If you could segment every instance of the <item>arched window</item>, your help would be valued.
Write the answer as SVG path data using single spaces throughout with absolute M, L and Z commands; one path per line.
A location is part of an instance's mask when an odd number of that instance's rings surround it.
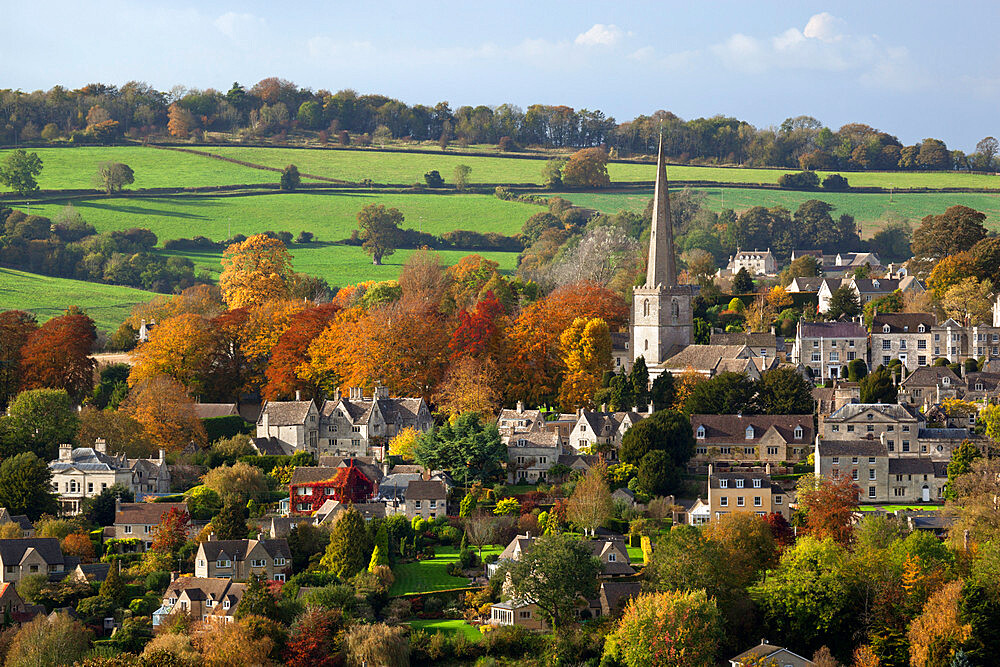
M 647 339 L 645 342 L 644 340 L 645 350 L 647 350 L 649 349 L 649 342 Z
M 803 430 L 800 426 L 796 426 L 793 432 L 793 437 L 797 440 L 802 439 L 803 435 Z
M 675 298 L 672 302 L 672 317 L 675 324 L 679 317 L 679 304 Z
M 745 439 L 750 440 L 754 439 L 754 427 L 751 425 L 746 428 L 745 435 Z
M 649 316 L 649 301 L 647 298 L 643 303 L 643 316 Z
M 699 439 L 704 439 L 706 436 L 706 431 L 703 425 L 699 425 L 696 436 Z

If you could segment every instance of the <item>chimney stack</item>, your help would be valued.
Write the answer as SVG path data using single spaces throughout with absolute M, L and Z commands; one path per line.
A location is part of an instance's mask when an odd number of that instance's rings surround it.
M 161 448 L 158 451 L 158 459 L 161 464 L 165 461 L 165 450 Z
M 648 405 L 648 413 L 651 414 L 654 412 L 654 405 L 652 401 L 650 401 Z
M 525 410 L 525 406 L 524 401 L 521 400 L 517 401 L 517 413 L 519 414 L 523 414 Z
M 71 444 L 64 443 L 59 445 L 59 461 L 70 461 L 72 458 L 72 450 L 73 448 Z
M 301 390 L 298 390 L 298 388 L 295 392 L 295 400 L 297 401 L 301 401 Z
M 100 453 L 106 453 L 107 449 L 106 440 L 103 438 L 97 438 L 95 441 L 94 450 Z

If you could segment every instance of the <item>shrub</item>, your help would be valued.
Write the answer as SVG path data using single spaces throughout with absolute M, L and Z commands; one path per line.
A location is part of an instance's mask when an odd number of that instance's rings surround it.
M 814 172 L 810 171 L 803 171 L 801 172 L 783 174 L 778 180 L 779 187 L 790 189 L 811 190 L 818 188 L 820 183 L 818 175 Z
M 542 638 L 521 626 L 501 626 L 483 635 L 482 645 L 484 654 L 490 657 L 503 657 L 515 659 L 522 658 L 537 653 L 541 648 Z
M 824 178 L 821 186 L 827 190 L 841 191 L 849 189 L 848 179 L 838 174 L 831 174 Z
M 306 244 L 311 243 L 314 239 L 314 233 L 306 231 L 301 231 L 295 241 L 295 243 L 300 244 Z
M 437 170 L 433 170 L 424 174 L 424 179 L 427 187 L 434 188 L 440 188 L 444 186 L 444 179 Z

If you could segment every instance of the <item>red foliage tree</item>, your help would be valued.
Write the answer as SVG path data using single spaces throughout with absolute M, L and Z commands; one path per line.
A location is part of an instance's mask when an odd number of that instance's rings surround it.
M 498 330 L 498 320 L 504 313 L 504 308 L 493 292 L 489 291 L 482 300 L 478 302 L 472 311 L 462 310 L 458 313 L 459 324 L 449 343 L 449 348 L 452 352 L 451 357 L 453 361 L 466 356 L 477 356 L 482 354 L 495 344 Z
M 189 513 L 174 507 L 162 515 L 159 523 L 154 530 L 151 550 L 163 553 L 173 553 L 182 546 L 187 540 L 190 523 L 190 517 Z
M 93 320 L 83 313 L 68 313 L 63 316 L 52 318 L 38 329 L 30 333 L 26 342 L 21 349 L 21 367 L 22 389 L 51 388 L 64 389 L 76 399 L 80 399 L 92 389 L 95 361 L 89 356 L 96 340 L 96 332 Z
M 853 540 L 853 515 L 858 511 L 860 490 L 850 477 L 830 478 L 808 475 L 799 481 L 797 497 L 800 511 L 804 512 L 806 520 L 806 531 L 818 539 L 831 538 L 842 545 L 847 545 Z
M 778 513 L 770 513 L 764 517 L 770 528 L 776 544 L 781 551 L 794 543 L 795 537 L 792 527 L 782 514 Z
M 0 411 L 5 410 L 9 401 L 16 393 L 21 382 L 21 366 L 22 350 L 31 333 L 38 328 L 35 316 L 28 312 L 17 310 L 9 310 L 0 313 Z
M 344 663 L 341 649 L 345 624 L 341 611 L 337 609 L 327 609 L 320 607 L 310 607 L 298 618 L 293 628 L 285 649 L 285 664 L 291 667 L 337 667 Z
M 289 328 L 281 335 L 273 349 L 265 372 L 267 383 L 263 391 L 265 400 L 277 400 L 288 399 L 294 396 L 297 390 L 302 391 L 304 397 L 316 396 L 316 388 L 298 377 L 297 368 L 306 361 L 309 344 L 326 328 L 333 316 L 341 307 L 336 304 L 326 304 L 302 311 L 291 318 Z

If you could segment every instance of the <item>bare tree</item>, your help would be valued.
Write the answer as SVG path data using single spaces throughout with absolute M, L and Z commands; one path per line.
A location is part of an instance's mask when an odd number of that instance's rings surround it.
M 583 281 L 588 281 L 604 286 L 609 285 L 622 268 L 633 268 L 639 253 L 639 242 L 629 236 L 618 226 L 599 226 L 587 231 L 580 240 L 576 247 L 566 253 L 562 259 L 552 264 L 548 273 L 549 280 L 558 286 Z
M 606 468 L 602 463 L 590 468 L 582 479 L 578 482 L 567 506 L 567 517 L 569 521 L 583 528 L 585 533 L 589 530 L 591 534 L 609 518 L 613 515 L 614 507 L 610 491 L 606 479 Z
M 482 550 L 485 545 L 491 543 L 495 539 L 496 529 L 496 519 L 492 516 L 484 512 L 478 512 L 473 514 L 465 519 L 465 528 L 466 534 L 470 543 L 478 547 L 480 559 L 482 559 Z

